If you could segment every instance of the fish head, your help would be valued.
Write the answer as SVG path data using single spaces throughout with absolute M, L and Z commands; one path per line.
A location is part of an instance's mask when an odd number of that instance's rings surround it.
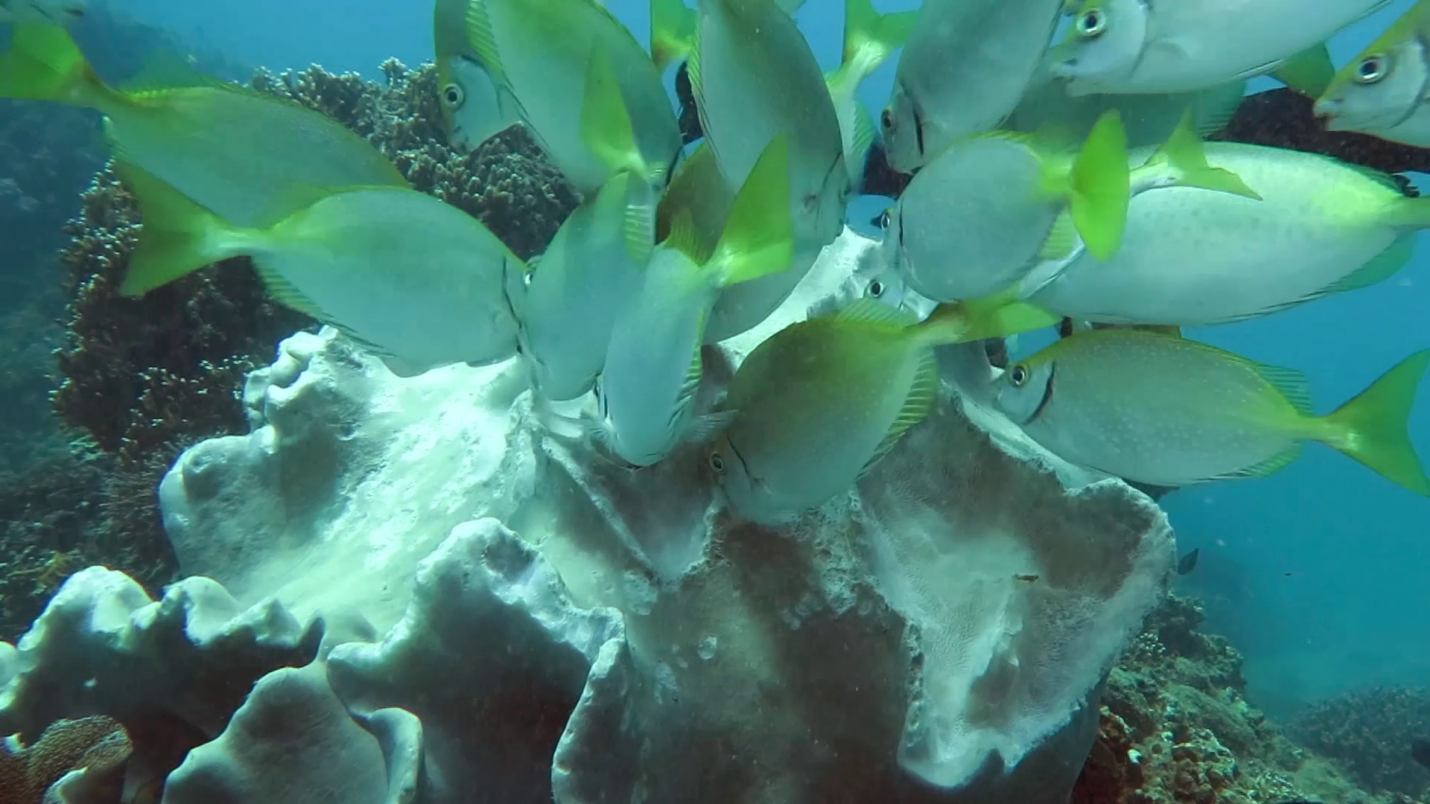
M 1381 131 L 1393 128 L 1404 122 L 1418 110 L 1425 92 L 1430 89 L 1430 69 L 1425 62 L 1428 54 L 1421 36 L 1388 37 L 1393 30 L 1339 70 L 1314 107 L 1314 114 L 1331 131 Z
M 742 454 L 731 441 L 730 432 L 725 432 L 716 439 L 706 456 L 707 467 L 722 490 L 730 508 L 743 518 L 755 522 L 766 522 L 775 517 L 777 512 L 769 510 L 770 504 L 768 489 L 756 478 L 752 476 Z
M 812 222 L 812 240 L 822 247 L 835 240 L 843 233 L 848 205 L 853 193 L 853 186 L 841 149 L 827 171 L 817 190 L 804 196 L 800 219 Z
M 509 122 L 502 107 L 501 90 L 489 72 L 480 62 L 466 55 L 454 55 L 442 61 L 439 67 L 439 98 L 449 143 L 458 149 L 469 151 L 507 127 Z
M 922 166 L 927 159 L 924 149 L 925 130 L 923 114 L 914 96 L 902 83 L 897 81 L 889 102 L 880 115 L 880 125 L 887 162 L 892 169 L 901 173 L 910 173 Z
M 1097 92 L 1099 88 L 1132 74 L 1146 49 L 1151 31 L 1151 10 L 1145 0 L 1088 0 L 1077 14 L 1069 30 L 1067 39 L 1055 48 L 1055 57 L 1049 67 L 1054 76 L 1068 81 L 1067 94 L 1079 95 Z
M 996 382 L 995 405 L 1001 413 L 1020 426 L 1028 425 L 1040 416 L 1052 400 L 1057 363 L 1052 358 L 1036 356 L 1011 365 Z

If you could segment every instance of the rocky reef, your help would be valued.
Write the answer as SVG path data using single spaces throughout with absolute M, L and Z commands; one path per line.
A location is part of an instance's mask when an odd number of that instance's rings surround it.
M 1378 686 L 1350 692 L 1319 703 L 1305 711 L 1291 724 L 1290 731 L 1302 744 L 1335 761 L 1365 788 L 1422 800 L 1430 800 L 1430 771 L 1413 760 L 1409 753 L 1412 743 L 1430 736 L 1430 689 Z

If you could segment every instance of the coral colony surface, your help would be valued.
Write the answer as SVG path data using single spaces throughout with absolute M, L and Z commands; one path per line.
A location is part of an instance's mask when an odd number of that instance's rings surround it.
M 1026 804 L 1149 802 L 1407 802 L 1357 791 L 1334 767 L 1291 744 L 1243 698 L 1239 659 L 1225 641 L 1199 633 L 1196 604 L 1165 595 L 1175 560 L 1174 537 L 1161 510 L 1141 492 L 1061 463 L 986 408 L 990 352 L 983 343 L 945 350 L 947 384 L 933 414 L 850 492 L 780 529 L 738 523 L 721 505 L 695 446 L 635 474 L 539 424 L 519 365 L 453 366 L 401 380 L 354 344 L 268 302 L 242 260 L 217 266 L 138 300 L 115 297 L 138 223 L 130 197 L 106 170 L 93 181 L 64 255 L 73 291 L 54 410 L 89 442 L 69 470 L 5 491 L 3 615 L 18 644 L 0 643 L 0 735 L 0 802 L 344 802 L 964 802 Z M 432 71 L 387 63 L 385 87 L 317 70 L 256 77 L 254 85 L 329 113 L 378 144 L 417 185 L 480 217 L 523 256 L 539 253 L 576 199 L 517 131 L 463 158 L 439 142 Z M 707 374 L 716 389 L 754 343 L 847 292 L 849 276 L 879 258 L 873 243 L 846 230 L 771 320 L 706 355 Z

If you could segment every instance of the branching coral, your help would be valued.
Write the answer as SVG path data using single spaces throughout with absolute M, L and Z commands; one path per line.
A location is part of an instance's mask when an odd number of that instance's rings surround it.
M 1292 726 L 1292 733 L 1307 746 L 1341 764 L 1354 777 L 1370 789 L 1389 791 L 1419 798 L 1430 796 L 1430 772 L 1416 763 L 1409 755 L 1411 742 L 1430 733 L 1430 689 L 1380 686 L 1351 692 L 1318 704 L 1301 715 Z

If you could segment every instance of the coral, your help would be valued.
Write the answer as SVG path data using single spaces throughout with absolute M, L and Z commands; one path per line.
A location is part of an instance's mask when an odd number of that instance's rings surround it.
M 1107 680 L 1097 741 L 1075 789 L 1071 804 L 1250 804 L 1254 802 L 1323 801 L 1338 804 L 1401 804 L 1396 797 L 1377 798 L 1364 792 L 1325 761 L 1295 745 L 1244 697 L 1245 686 L 1240 656 L 1223 637 L 1198 632 L 1203 616 L 1200 606 L 1190 598 L 1171 596 L 1153 614 Z
M 61 719 L 50 725 L 33 745 L 16 750 L 0 742 L 0 804 L 39 804 L 51 800 L 45 794 L 62 782 L 71 794 L 82 784 L 92 797 L 101 795 L 98 791 L 107 791 L 108 800 L 117 800 L 131 746 L 127 733 L 117 721 L 103 716 L 92 716 L 73 720 Z M 75 801 L 80 799 L 70 797 L 63 800 Z
M 1392 792 L 1419 798 L 1430 798 L 1430 771 L 1417 764 L 1409 755 L 1411 742 L 1430 734 L 1430 689 L 1378 686 L 1349 692 L 1316 704 L 1297 717 L 1291 726 L 1291 733 L 1306 746 L 1335 761 L 1369 789 Z

